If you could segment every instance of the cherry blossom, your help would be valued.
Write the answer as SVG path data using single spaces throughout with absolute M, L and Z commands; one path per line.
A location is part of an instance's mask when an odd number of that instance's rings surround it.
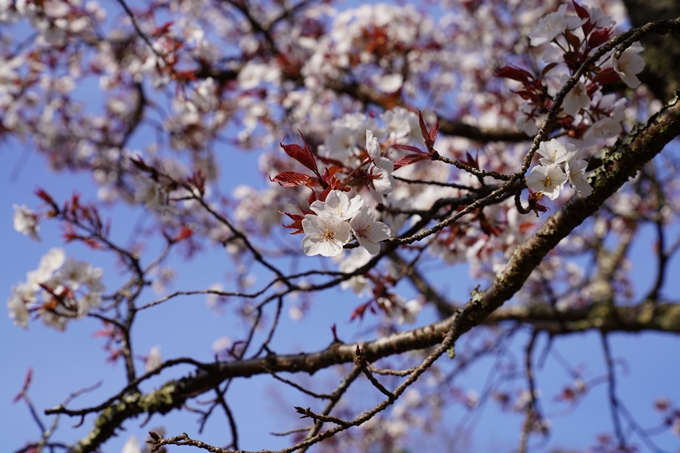
M 24 205 L 19 206 L 15 204 L 14 206 L 14 215 L 13 219 L 14 223 L 14 229 L 19 233 L 27 235 L 33 239 L 40 240 L 38 233 L 39 229 L 38 219 L 35 213 L 29 209 Z
M 534 136 L 538 131 L 538 127 L 534 113 L 534 109 L 529 102 L 526 101 L 519 104 L 518 109 L 518 113 L 516 119 L 516 127 L 520 130 L 524 132 L 529 136 Z
M 412 299 L 405 303 L 403 307 L 402 311 L 398 319 L 398 324 L 412 324 L 416 322 L 417 316 L 422 310 L 422 305 L 417 299 Z
M 141 178 L 135 192 L 134 196 L 135 202 L 144 204 L 148 208 L 153 210 L 158 209 L 164 204 L 164 195 L 158 183 L 150 179 L 145 178 Z
M 572 30 L 585 23 L 586 19 L 582 19 L 572 15 L 566 16 L 567 7 L 567 3 L 562 3 L 556 12 L 550 13 L 539 19 L 537 23 L 533 25 L 528 34 L 532 46 L 537 46 L 551 41 L 568 29 Z
M 587 92 L 586 86 L 580 79 L 573 88 L 569 92 L 563 102 L 563 111 L 569 115 L 574 115 L 582 109 L 588 108 L 591 104 L 591 100 Z M 566 82 L 566 75 L 563 79 L 563 83 Z
M 382 155 L 380 144 L 371 131 L 367 129 L 366 134 L 366 144 L 367 152 L 372 161 L 375 166 L 389 173 L 391 173 L 394 169 L 394 164 L 387 158 Z
M 350 273 L 369 262 L 372 257 L 366 248 L 361 247 L 350 250 L 349 254 L 339 256 L 339 271 L 345 273 Z M 344 290 L 349 288 L 359 297 L 363 296 L 369 289 L 369 280 L 363 275 L 357 275 L 342 282 L 340 287 Z
M 127 440 L 122 449 L 120 453 L 141 453 L 142 450 L 141 450 L 138 439 L 134 436 L 130 436 Z
M 390 230 L 388 226 L 381 222 L 375 221 L 375 216 L 371 209 L 367 206 L 362 206 L 359 210 L 357 214 L 350 222 L 353 233 L 360 245 L 366 248 L 370 254 L 375 255 L 380 252 L 380 247 L 379 242 L 390 238 Z
M 323 210 L 320 214 L 316 215 L 307 214 L 302 221 L 302 225 L 306 236 L 302 239 L 302 245 L 304 253 L 309 256 L 320 255 L 328 257 L 335 256 L 341 253 L 344 245 L 350 240 L 350 225 L 337 215 L 328 211 Z
M 360 196 L 356 196 L 349 200 L 347 194 L 338 190 L 329 191 L 325 202 L 317 200 L 310 205 L 310 209 L 320 215 L 324 212 L 338 216 L 342 220 L 348 220 L 354 217 L 359 211 L 363 204 L 363 200 Z
M 637 54 L 643 50 L 643 48 L 639 43 L 635 43 L 630 47 L 626 49 L 618 56 L 616 51 L 611 55 L 610 62 L 613 68 L 620 77 L 630 88 L 637 88 L 641 83 L 637 76 L 638 73 L 642 72 L 645 66 L 644 60 Z
M 160 367 L 162 363 L 162 356 L 160 350 L 160 346 L 155 344 L 150 350 L 146 358 L 145 363 L 145 370 L 148 374 L 148 372 L 154 371 Z
M 93 268 L 91 264 L 71 258 L 66 259 L 64 249 L 53 248 L 41 258 L 38 269 L 27 273 L 26 281 L 12 287 L 12 293 L 7 301 L 10 317 L 15 319 L 15 324 L 27 328 L 28 314 L 29 310 L 35 310 L 46 325 L 64 330 L 69 319 L 81 319 L 94 308 L 98 308 L 102 301 L 102 291 L 106 288 L 101 281 L 103 274 L 102 268 Z M 40 306 L 40 299 L 46 302 L 46 305 Z M 80 285 L 85 285 L 89 291 L 83 290 Z
M 9 312 L 9 317 L 14 320 L 14 325 L 20 326 L 27 330 L 28 328 L 29 312 L 27 307 L 26 300 L 22 296 L 21 291 L 17 291 L 17 287 L 13 287 L 11 296 L 7 299 L 7 305 Z
M 81 284 L 85 282 L 91 272 L 92 265 L 83 261 L 77 261 L 70 256 L 56 274 L 55 277 L 75 291 Z
M 567 180 L 567 175 L 556 165 L 549 165 L 545 166 L 537 166 L 533 168 L 526 180 L 527 186 L 536 192 L 540 192 L 548 196 L 551 200 L 555 200 L 559 195 Z
M 537 152 L 543 157 L 539 160 L 542 165 L 556 165 L 565 162 L 576 154 L 577 150 L 575 146 L 569 143 L 561 143 L 556 139 L 552 139 L 548 141 L 541 142 L 541 143 Z
M 565 167 L 566 172 L 570 184 L 577 192 L 583 196 L 589 196 L 592 192 L 592 188 L 587 180 L 586 171 L 588 164 L 585 160 L 573 158 L 566 162 Z

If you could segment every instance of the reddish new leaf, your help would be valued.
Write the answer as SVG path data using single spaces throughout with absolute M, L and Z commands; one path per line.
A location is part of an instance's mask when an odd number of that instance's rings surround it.
M 620 81 L 620 76 L 615 72 L 613 68 L 607 68 L 602 70 L 592 79 L 593 85 L 598 84 L 602 86 Z
M 414 154 L 410 154 L 402 157 L 398 159 L 394 162 L 394 169 L 395 171 L 400 168 L 424 160 L 431 160 L 431 156 L 427 154 L 419 153 Z
M 315 160 L 307 144 L 303 134 L 299 131 L 304 143 L 304 148 L 298 144 L 283 145 L 283 139 L 280 145 L 288 155 L 312 171 L 320 178 L 321 176 L 319 173 L 317 165 Z
M 575 10 L 579 18 L 583 19 L 587 19 L 590 20 L 590 16 L 588 10 L 577 3 L 575 2 L 577 1 L 572 0 Z
M 373 302 L 373 300 L 372 300 L 368 302 L 360 305 L 354 309 L 352 313 L 351 312 L 350 321 L 352 321 L 356 319 L 356 318 L 363 319 L 363 318 L 365 314 L 366 310 L 370 308 Z
M 426 154 L 425 152 L 414 146 L 408 145 L 399 144 L 395 144 L 394 146 L 393 144 L 393 148 L 402 150 L 409 151 L 417 153 L 421 153 Z
M 608 41 L 611 37 L 612 27 L 604 29 L 595 31 L 590 36 L 588 40 L 588 45 L 592 48 L 598 47 Z
M 183 226 L 181 231 L 173 238 L 173 241 L 177 242 L 190 237 L 193 235 L 193 230 L 187 226 Z
M 438 134 L 438 132 L 440 124 L 438 117 L 437 117 L 436 121 L 432 128 L 430 129 L 429 134 L 430 140 L 433 146 Z
M 285 171 L 280 173 L 273 178 L 270 178 L 271 181 L 279 183 L 282 187 L 294 187 L 304 185 L 312 178 L 308 175 L 291 171 Z
M 541 72 L 541 76 L 543 77 L 550 71 L 555 67 L 556 67 L 558 63 L 557 62 L 553 62 L 545 66 L 545 67 Z
M 293 214 L 288 212 L 279 212 L 282 214 L 287 216 L 294 221 L 290 225 L 281 224 L 285 228 L 293 229 L 294 231 L 289 234 L 293 235 L 300 234 L 304 233 L 302 225 L 302 220 L 304 220 L 304 215 L 297 214 Z
M 568 30 L 567 29 L 564 33 L 568 42 L 572 48 L 576 50 L 580 48 L 581 40 L 576 35 L 572 33 Z
M 494 75 L 497 77 L 508 78 L 522 83 L 526 86 L 531 84 L 534 79 L 531 73 L 523 69 L 512 66 L 505 66 L 507 67 L 500 68 L 494 71 Z

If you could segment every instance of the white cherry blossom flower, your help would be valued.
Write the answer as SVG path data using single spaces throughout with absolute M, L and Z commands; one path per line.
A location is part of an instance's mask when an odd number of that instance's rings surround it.
M 135 202 L 144 204 L 149 209 L 159 209 L 164 203 L 164 197 L 160 185 L 156 182 L 147 178 L 142 178 L 139 183 L 135 191 L 134 198 Z
M 90 292 L 83 296 L 77 301 L 78 309 L 77 317 L 81 318 L 89 313 L 90 309 L 97 308 L 101 305 L 102 299 L 102 294 L 98 292 Z
M 378 173 L 374 173 L 376 167 L 374 167 L 369 174 L 375 176 L 370 180 L 369 191 L 377 203 L 384 203 L 383 196 L 392 192 L 394 187 L 395 182 L 394 178 L 390 172 L 384 171 Z
M 161 366 L 162 362 L 162 356 L 160 350 L 160 346 L 156 345 L 150 349 L 149 353 L 147 356 L 145 363 L 145 370 L 147 373 L 153 371 L 157 369 Z
M 105 290 L 105 285 L 101 281 L 103 274 L 103 269 L 99 267 L 95 268 L 90 267 L 90 271 L 87 276 L 83 283 L 84 283 L 91 292 L 100 293 Z
M 369 157 L 373 160 L 373 164 L 377 167 L 390 173 L 394 171 L 394 164 L 387 158 L 381 155 L 381 150 L 380 145 L 378 141 L 373 135 L 372 131 L 368 130 L 366 132 L 366 147 Z
M 56 273 L 56 277 L 70 288 L 75 291 L 81 284 L 85 282 L 90 274 L 92 266 L 88 263 L 83 261 L 79 261 L 69 257 L 61 269 Z
M 572 159 L 567 162 L 565 167 L 567 176 L 570 184 L 579 194 L 585 197 L 590 195 L 592 192 L 592 188 L 588 182 L 585 172 L 588 164 L 585 160 L 579 159 Z
M 597 139 L 604 139 L 617 136 L 622 132 L 621 122 L 611 117 L 606 117 L 597 121 L 588 129 L 584 135 L 584 142 L 588 145 L 594 144 Z
M 637 88 L 641 83 L 636 74 L 640 73 L 645 68 L 645 61 L 637 54 L 644 49 L 639 43 L 635 43 L 630 47 L 623 51 L 620 56 L 616 59 L 616 50 L 611 57 L 611 65 L 615 71 L 630 88 Z
M 543 165 L 557 165 L 566 161 L 576 154 L 577 150 L 575 146 L 569 143 L 563 144 L 556 139 L 552 139 L 548 141 L 541 142 L 541 143 L 537 152 L 543 157 L 538 161 Z
M 306 235 L 302 241 L 303 250 L 306 255 L 311 256 L 320 254 L 327 257 L 339 255 L 342 252 L 344 244 L 347 243 L 350 237 L 350 225 L 341 219 L 338 215 L 326 211 L 322 211 L 317 215 L 307 214 L 302 221 L 303 230 Z
M 354 271 L 367 263 L 371 259 L 371 255 L 363 246 L 352 250 L 349 254 L 349 256 L 343 256 L 339 264 L 339 271 L 345 273 L 349 273 Z M 369 290 L 368 279 L 363 275 L 357 275 L 342 282 L 340 287 L 344 290 L 350 288 L 357 296 L 361 297 Z
M 546 166 L 538 166 L 534 167 L 529 175 L 526 179 L 526 183 L 528 187 L 537 192 L 541 192 L 553 200 L 557 198 L 567 180 L 567 175 L 556 165 L 550 165 Z
M 591 99 L 588 95 L 586 86 L 582 81 L 578 81 L 574 87 L 569 92 L 566 96 L 563 102 L 563 111 L 569 115 L 575 115 L 578 111 L 589 107 L 591 103 Z M 567 82 L 564 79 L 562 83 Z M 565 79 L 569 77 L 565 75 Z
M 538 127 L 536 123 L 536 119 L 533 115 L 533 107 L 528 101 L 523 101 L 518 107 L 518 115 L 516 119 L 516 127 L 520 130 L 524 132 L 529 136 L 535 136 L 538 131 Z
M 418 116 L 413 112 L 411 112 L 404 108 L 399 106 L 386 111 L 379 115 L 389 131 L 389 138 L 398 142 L 413 141 L 422 145 L 423 141 L 420 131 Z
M 336 215 L 342 220 L 348 220 L 355 216 L 363 204 L 363 200 L 360 196 L 356 196 L 349 200 L 347 194 L 338 190 L 333 190 L 327 195 L 325 203 L 316 199 L 310 206 L 311 210 L 318 214 L 325 212 Z
M 390 238 L 390 229 L 386 224 L 376 221 L 373 213 L 368 206 L 362 206 L 357 215 L 352 219 L 350 223 L 352 230 L 360 245 L 364 247 L 370 254 L 375 255 L 380 252 L 380 247 L 379 242 Z
M 533 25 L 528 34 L 532 46 L 537 46 L 551 41 L 566 30 L 568 25 L 566 15 L 567 5 L 563 3 L 558 10 L 539 19 L 537 23 Z
M 606 28 L 615 25 L 616 23 L 611 16 L 605 15 L 599 8 L 594 6 L 582 5 L 582 7 L 586 8 L 589 14 L 590 19 L 590 23 L 597 28 Z
M 120 453 L 141 453 L 141 450 L 138 439 L 134 436 L 130 436 L 124 445 L 123 448 Z
M 39 284 L 52 278 L 54 272 L 60 268 L 63 265 L 66 258 L 64 250 L 59 248 L 52 248 L 42 257 L 37 270 L 31 271 L 27 273 L 27 284 L 32 285 L 37 289 Z
M 415 323 L 417 316 L 422 309 L 422 305 L 417 299 L 413 299 L 403 304 L 402 311 L 398 319 L 398 324 L 411 324 Z
M 40 240 L 40 237 L 38 236 L 39 226 L 36 214 L 24 205 L 19 206 L 15 204 L 13 205 L 14 211 L 13 222 L 15 231 L 28 236 L 36 240 Z
M 12 293 L 7 301 L 7 306 L 9 310 L 9 317 L 14 320 L 14 325 L 20 326 L 27 330 L 28 326 L 29 314 L 25 301 L 16 287 L 12 287 Z
M 64 331 L 66 327 L 66 324 L 69 318 L 50 311 L 42 311 L 40 317 L 45 325 L 56 329 L 60 331 Z
M 386 74 L 372 77 L 372 80 L 376 88 L 385 93 L 394 93 L 402 87 L 403 83 L 403 76 L 400 74 Z
M 325 141 L 325 149 L 328 150 L 329 155 L 335 156 L 339 158 L 344 158 L 352 154 L 353 149 L 357 146 L 357 131 L 346 127 L 336 127 L 331 135 L 329 135 Z

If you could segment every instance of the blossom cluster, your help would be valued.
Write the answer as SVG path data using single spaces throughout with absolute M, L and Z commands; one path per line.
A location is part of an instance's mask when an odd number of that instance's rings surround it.
M 534 167 L 526 179 L 527 186 L 536 192 L 542 193 L 553 201 L 558 197 L 567 180 L 574 190 L 584 197 L 592 194 L 592 188 L 588 182 L 586 174 L 587 161 L 577 158 L 578 151 L 574 145 L 568 143 L 562 144 L 556 138 L 541 143 L 537 152 L 542 156 L 539 160 L 540 165 Z
M 569 78 L 596 50 L 618 32 L 614 29 L 615 21 L 610 17 L 605 15 L 597 8 L 572 2 L 578 15 L 567 14 L 568 5 L 564 3 L 555 11 L 538 20 L 531 28 L 528 34 L 531 45 L 539 47 L 542 52 L 542 63 L 546 65 L 538 78 L 515 68 L 504 68 L 503 76 L 522 82 L 524 89 L 520 92 L 524 100 L 518 107 L 519 114 L 516 118 L 516 126 L 530 136 L 536 135 L 543 114 L 550 105 L 555 92 L 564 85 Z M 615 50 L 588 68 L 566 96 L 562 105 L 565 116 L 559 124 L 570 131 L 570 135 L 580 148 L 592 146 L 599 139 L 612 137 L 620 133 L 623 116 L 619 108 L 614 108 L 613 104 L 626 103 L 623 99 L 616 101 L 614 95 L 602 95 L 601 87 L 622 80 L 629 88 L 636 88 L 641 84 L 637 76 L 644 68 L 645 62 L 638 54 L 643 50 L 639 43 L 635 43 L 622 52 Z
M 362 196 L 355 196 L 350 200 L 344 192 L 333 190 L 328 195 L 325 201 L 314 201 L 310 206 L 313 214 L 306 214 L 302 221 L 302 225 L 305 235 L 302 241 L 303 252 L 309 256 L 320 255 L 328 257 L 337 255 L 341 253 L 345 244 L 350 240 L 351 235 L 370 253 L 374 255 L 380 251 L 379 242 L 390 238 L 390 231 L 388 226 L 376 220 L 375 215 L 369 206 L 363 204 Z
M 60 330 L 64 330 L 69 319 L 81 319 L 93 308 L 98 308 L 102 300 L 102 294 L 105 288 L 101 280 L 103 273 L 102 268 L 95 268 L 87 262 L 75 260 L 71 257 L 67 258 L 63 249 L 53 248 L 41 259 L 38 269 L 27 273 L 26 281 L 20 283 L 12 288 L 12 293 L 7 302 L 10 318 L 14 318 L 14 324 L 27 328 L 30 314 L 34 313 L 42 319 L 45 324 Z
M 38 233 L 39 231 L 38 215 L 24 205 L 19 206 L 15 204 L 13 207 L 14 209 L 13 222 L 15 231 L 28 236 L 35 240 L 40 240 Z

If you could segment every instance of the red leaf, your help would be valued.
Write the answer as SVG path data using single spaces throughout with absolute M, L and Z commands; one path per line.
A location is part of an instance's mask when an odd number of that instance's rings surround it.
M 54 208 L 58 208 L 56 203 L 50 195 L 44 190 L 40 188 L 37 188 L 35 192 L 36 195 Z
M 594 84 L 598 83 L 602 86 L 612 83 L 618 82 L 620 79 L 619 75 L 615 72 L 613 68 L 607 68 L 600 71 L 592 80 Z
M 180 232 L 174 239 L 175 242 L 191 237 L 193 234 L 193 230 L 187 226 L 183 226 L 181 231 Z
M 438 117 L 435 123 L 429 132 L 430 139 L 433 145 L 438 135 L 438 132 L 440 124 Z
M 282 224 L 282 227 L 296 230 L 290 233 L 291 235 L 300 234 L 304 233 L 303 228 L 301 223 L 305 216 L 298 214 L 294 214 L 287 212 L 281 212 L 279 213 L 286 215 L 294 221 L 288 225 Z
M 280 145 L 289 156 L 299 162 L 306 167 L 311 170 L 321 179 L 316 162 L 306 142 L 303 133 L 299 131 L 304 143 L 304 148 L 297 144 L 283 145 L 283 139 Z
M 363 319 L 364 316 L 367 309 L 372 306 L 373 300 L 372 300 L 368 302 L 360 305 L 354 309 L 350 317 L 350 321 L 352 321 L 357 318 Z
M 590 20 L 590 17 L 587 9 L 583 7 L 577 3 L 573 0 L 572 0 L 575 10 L 579 18 L 584 19 L 584 18 Z
M 425 152 L 414 146 L 408 145 L 399 144 L 395 144 L 394 146 L 393 144 L 393 148 L 407 151 L 411 151 L 413 152 L 426 154 Z
M 500 68 L 494 71 L 494 75 L 497 77 L 507 78 L 518 81 L 524 84 L 525 86 L 530 84 L 534 79 L 532 75 L 527 71 L 523 69 L 512 66 L 505 66 L 507 67 Z
M 472 156 L 469 152 L 466 152 L 466 156 L 467 162 L 466 162 L 469 166 L 478 170 L 481 168 L 479 167 L 478 154 L 474 159 Z
M 170 21 L 163 24 L 159 27 L 155 27 L 153 31 L 153 36 L 158 36 L 167 34 L 170 28 L 173 25 L 174 21 Z
M 419 122 L 422 136 L 429 153 L 433 153 L 434 151 L 433 147 L 438 133 L 439 123 L 438 119 L 433 127 L 428 131 L 427 127 L 423 118 L 422 114 L 419 109 Z
M 395 171 L 400 168 L 420 161 L 425 160 L 431 160 L 431 156 L 427 154 L 417 153 L 415 154 L 410 154 L 402 157 L 398 159 L 394 162 L 394 169 Z
M 285 171 L 280 173 L 273 178 L 270 178 L 271 181 L 279 183 L 282 187 L 292 187 L 304 185 L 312 178 L 308 175 L 291 171 Z
M 579 38 L 568 30 L 564 31 L 568 43 L 570 44 L 573 49 L 578 50 L 580 47 L 581 42 Z
M 333 187 L 329 185 L 330 186 L 326 187 L 318 197 L 318 200 L 325 202 L 328 195 L 333 189 Z
M 556 66 L 557 66 L 558 62 L 554 62 L 549 64 L 542 70 L 541 74 L 542 78 L 544 76 Z
M 323 180 L 327 183 L 329 183 L 331 178 L 337 173 L 342 171 L 342 169 L 335 165 L 330 166 L 332 167 L 328 167 L 324 169 L 323 176 Z
M 595 31 L 590 36 L 588 40 L 588 45 L 593 48 L 597 47 L 603 44 L 609 40 L 611 36 L 612 27 L 604 29 Z
M 429 137 L 428 131 L 421 112 L 422 111 L 418 110 L 419 119 L 420 131 L 421 129 L 421 134 L 426 142 Z

